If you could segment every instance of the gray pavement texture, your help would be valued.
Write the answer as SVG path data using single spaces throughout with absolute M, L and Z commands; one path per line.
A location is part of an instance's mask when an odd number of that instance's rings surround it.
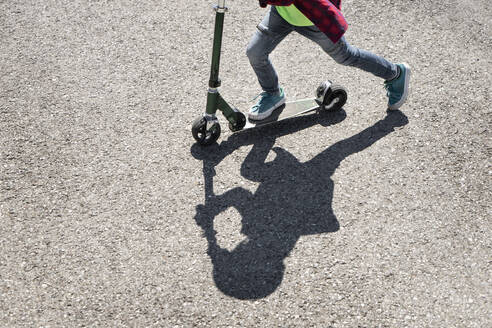
M 2 0 L 0 10 L 0 327 L 147 327 L 492 327 L 491 232 L 491 2 L 487 0 L 456 1 L 392 0 L 344 1 L 343 6 L 350 28 L 346 36 L 351 43 L 397 62 L 406 61 L 413 67 L 412 94 L 401 111 L 387 115 L 385 91 L 380 80 L 360 70 L 338 66 L 314 44 L 296 34 L 290 35 L 271 56 L 289 98 L 309 97 L 320 82 L 328 78 L 346 87 L 350 96 L 342 112 L 314 115 L 232 135 L 221 116 L 223 132 L 217 144 L 205 149 L 195 145 L 190 132 L 191 122 L 204 112 L 209 71 L 213 22 L 212 1 L 162 1 Z M 265 11 L 254 1 L 228 1 L 221 71 L 224 98 L 245 110 L 260 89 L 245 54 L 246 45 Z

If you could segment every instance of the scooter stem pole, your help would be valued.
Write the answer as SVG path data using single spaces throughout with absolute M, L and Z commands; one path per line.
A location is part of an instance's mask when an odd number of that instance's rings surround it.
M 225 7 L 225 0 L 218 0 L 218 6 L 215 7 L 216 13 L 214 35 L 213 47 L 212 60 L 211 71 L 209 83 L 210 88 L 216 88 L 220 86 L 219 73 L 220 60 L 221 52 L 222 40 L 224 20 L 226 8 Z

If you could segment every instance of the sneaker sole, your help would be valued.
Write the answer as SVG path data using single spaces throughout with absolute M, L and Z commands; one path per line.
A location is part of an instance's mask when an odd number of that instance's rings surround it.
M 396 110 L 400 108 L 405 102 L 407 98 L 409 91 L 409 83 L 411 75 L 411 69 L 409 65 L 405 63 L 402 63 L 406 70 L 406 72 L 404 84 L 404 92 L 402 98 L 396 103 L 392 105 L 389 105 L 388 108 L 390 110 Z
M 251 113 L 248 113 L 248 117 L 253 120 L 261 120 L 265 119 L 271 115 L 273 111 L 281 106 L 286 103 L 286 99 L 285 97 L 277 103 L 270 109 L 269 110 L 262 113 L 256 115 Z

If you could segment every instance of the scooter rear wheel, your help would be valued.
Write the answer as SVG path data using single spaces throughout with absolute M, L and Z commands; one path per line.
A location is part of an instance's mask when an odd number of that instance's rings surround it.
M 331 88 L 331 92 L 329 92 L 323 102 L 324 108 L 326 111 L 330 111 L 330 112 L 339 110 L 344 106 L 346 102 L 348 97 L 346 89 L 344 88 L 340 85 L 336 84 L 333 84 L 329 87 Z
M 199 117 L 193 122 L 192 127 L 192 134 L 197 143 L 203 146 L 207 146 L 212 144 L 216 142 L 220 135 L 221 131 L 220 124 L 218 123 L 214 123 L 211 128 L 207 130 L 207 120 L 203 117 Z

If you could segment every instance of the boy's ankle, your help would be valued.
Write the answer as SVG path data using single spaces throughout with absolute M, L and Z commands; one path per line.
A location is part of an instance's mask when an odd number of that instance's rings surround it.
M 393 79 L 386 80 L 386 82 L 391 82 L 397 79 L 401 76 L 401 70 L 399 66 L 400 65 L 396 65 L 397 71 L 395 77 L 391 78 Z

